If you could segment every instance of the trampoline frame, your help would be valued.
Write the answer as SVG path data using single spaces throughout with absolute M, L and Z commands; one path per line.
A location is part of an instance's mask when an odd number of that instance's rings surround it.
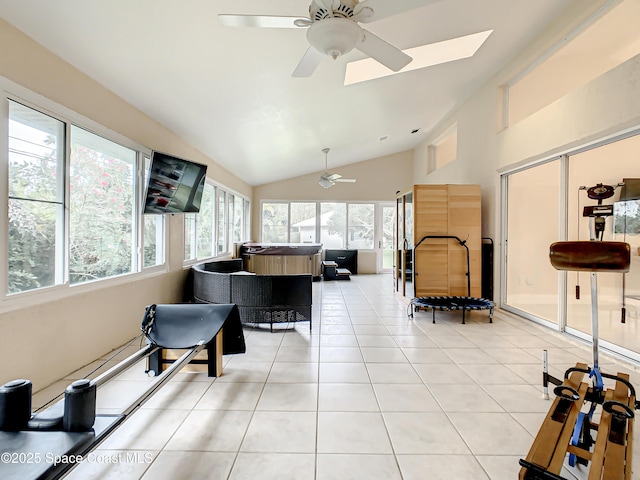
M 423 237 L 414 248 L 414 252 L 426 239 L 455 239 L 466 251 L 466 256 L 467 270 L 465 274 L 467 278 L 467 296 L 438 296 L 414 297 L 410 302 L 408 316 L 413 319 L 414 311 L 418 311 L 422 308 L 431 308 L 433 313 L 432 321 L 435 325 L 435 314 L 436 310 L 445 311 L 462 310 L 462 324 L 465 324 L 465 314 L 467 310 L 489 310 L 489 323 L 492 323 L 493 313 L 495 307 L 495 303 L 488 299 L 473 297 L 471 295 L 470 266 L 470 255 L 466 240 L 461 240 L 458 236 L 440 235 L 429 235 Z

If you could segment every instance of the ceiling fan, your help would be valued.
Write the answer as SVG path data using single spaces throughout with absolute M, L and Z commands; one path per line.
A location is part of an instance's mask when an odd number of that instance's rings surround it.
M 324 188 L 328 188 L 332 186 L 336 183 L 355 183 L 357 179 L 345 178 L 340 175 L 335 173 L 331 175 L 327 170 L 328 154 L 331 148 L 325 148 L 321 151 L 325 153 L 325 171 L 320 177 L 319 181 L 319 185 Z
M 384 40 L 361 27 L 358 23 L 368 23 L 394 14 L 406 8 L 401 1 L 394 0 L 312 0 L 309 9 L 309 18 L 302 17 L 252 15 L 236 15 L 222 14 L 218 16 L 223 25 L 233 27 L 300 28 L 307 28 L 307 38 L 310 46 L 292 74 L 293 77 L 310 77 L 325 56 L 329 56 L 335 59 L 349 52 L 355 48 L 392 70 L 397 72 L 411 62 L 412 58 Z M 434 0 L 427 0 L 424 4 Z

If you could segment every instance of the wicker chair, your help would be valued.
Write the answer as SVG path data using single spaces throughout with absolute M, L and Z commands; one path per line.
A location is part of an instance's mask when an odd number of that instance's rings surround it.
M 194 278 L 193 285 L 193 292 L 194 300 L 199 303 L 206 303 L 227 304 L 231 303 L 231 281 L 229 273 L 242 270 L 242 260 L 238 259 L 204 263 L 193 267 Z
M 272 332 L 274 323 L 286 323 L 302 321 L 309 321 L 311 331 L 312 325 L 312 274 L 274 275 L 262 275 L 240 274 L 240 264 L 215 265 L 223 262 L 211 262 L 193 266 L 194 300 L 200 303 L 232 303 L 238 305 L 242 324 L 254 324 L 269 323 Z

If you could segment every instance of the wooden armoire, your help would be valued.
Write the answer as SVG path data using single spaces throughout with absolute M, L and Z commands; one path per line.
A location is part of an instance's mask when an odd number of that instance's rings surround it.
M 456 184 L 444 185 L 414 185 L 411 190 L 399 195 L 396 202 L 396 221 L 395 242 L 396 248 L 395 283 L 396 291 L 408 298 L 431 296 L 481 296 L 481 258 L 482 250 L 481 227 L 481 190 L 479 185 Z M 467 274 L 467 249 L 454 238 L 423 238 L 425 237 L 458 237 L 469 250 L 469 273 L 470 292 L 468 291 Z

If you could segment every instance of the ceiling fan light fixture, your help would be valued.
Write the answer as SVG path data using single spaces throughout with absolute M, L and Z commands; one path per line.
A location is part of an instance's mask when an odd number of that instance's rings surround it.
M 324 188 L 328 188 L 334 185 L 334 182 L 333 182 L 326 178 L 321 178 L 319 182 L 319 185 Z
M 321 21 L 312 23 L 307 32 L 307 38 L 311 46 L 320 52 L 330 56 L 335 59 L 351 51 L 362 40 L 363 36 L 361 27 L 353 21 L 342 18 L 327 18 Z

